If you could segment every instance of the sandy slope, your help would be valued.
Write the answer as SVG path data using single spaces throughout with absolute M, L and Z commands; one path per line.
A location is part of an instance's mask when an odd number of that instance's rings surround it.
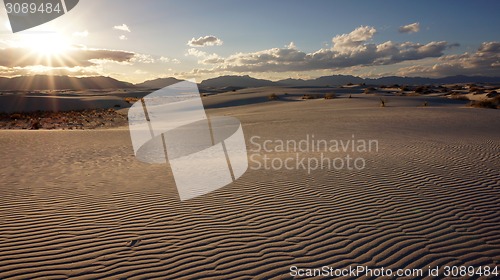
M 438 265 L 500 265 L 500 176 L 498 172 L 500 144 L 500 118 L 497 110 L 462 108 L 454 106 L 415 107 L 421 100 L 404 102 L 387 108 L 379 108 L 376 98 L 368 99 L 311 100 L 300 102 L 269 102 L 265 104 L 210 110 L 212 114 L 237 116 L 243 124 L 248 146 L 252 148 L 249 138 L 256 135 L 269 139 L 303 139 L 307 133 L 325 139 L 349 139 L 353 133 L 360 139 L 377 139 L 381 145 L 378 153 L 364 154 L 368 166 L 363 171 L 325 170 L 308 173 L 303 170 L 249 170 L 238 181 L 215 192 L 186 202 L 179 202 L 167 165 L 149 165 L 135 161 L 127 129 L 84 131 L 0 131 L 0 279 L 289 279 L 289 267 L 317 268 L 323 265 L 342 268 L 352 265 L 398 268 L 425 268 Z

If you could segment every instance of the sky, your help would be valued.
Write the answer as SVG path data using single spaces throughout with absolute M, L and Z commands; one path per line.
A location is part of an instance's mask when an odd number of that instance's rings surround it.
M 307 79 L 336 74 L 352 75 L 364 77 L 399 76 L 439 77 L 457 75 L 473 75 L 500 76 L 500 0 L 456 1 L 387 1 L 283 0 L 269 1 L 213 0 L 209 1 L 179 0 L 80 0 L 79 4 L 66 14 L 50 22 L 31 29 L 13 34 L 9 24 L 6 9 L 0 7 L 0 76 L 9 77 L 23 75 L 46 74 L 81 76 L 103 75 L 134 83 L 165 77 L 202 80 L 223 75 L 245 75 L 273 80 L 292 78 Z

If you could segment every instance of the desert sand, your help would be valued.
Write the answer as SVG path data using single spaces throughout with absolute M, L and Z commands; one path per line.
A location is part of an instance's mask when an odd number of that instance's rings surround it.
M 149 165 L 135 159 L 127 127 L 81 131 L 0 131 L 0 279 L 290 279 L 290 267 L 319 268 L 326 265 L 336 269 L 359 265 L 397 269 L 439 267 L 447 265 L 498 266 L 500 262 L 500 132 L 499 110 L 468 108 L 460 101 L 419 97 L 387 97 L 386 107 L 381 108 L 378 95 L 342 95 L 335 99 L 301 100 L 292 96 L 273 101 L 266 99 L 273 90 L 264 88 L 204 97 L 208 115 L 230 115 L 241 120 L 249 151 L 253 148 L 249 138 L 300 140 L 311 134 L 320 139 L 375 139 L 379 142 L 378 152 L 361 154 L 367 162 L 364 170 L 255 170 L 255 164 L 237 181 L 212 193 L 191 200 L 180 202 L 168 164 Z M 284 153 L 272 152 L 268 156 L 287 157 Z M 297 89 L 293 94 L 301 95 L 307 89 Z M 315 156 L 315 152 L 306 152 L 301 156 Z

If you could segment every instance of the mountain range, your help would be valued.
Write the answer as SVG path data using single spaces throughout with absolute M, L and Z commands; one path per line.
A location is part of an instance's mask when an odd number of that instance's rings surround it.
M 58 76 L 36 75 L 34 76 L 24 76 L 9 78 L 0 77 L 0 90 L 24 91 L 37 90 L 74 90 L 97 89 L 135 88 L 133 84 L 116 80 L 112 78 L 99 76 L 95 77 L 83 77 L 81 78 L 65 76 Z
M 226 90 L 233 90 L 252 87 L 277 86 L 310 87 L 324 87 L 351 84 L 382 85 L 416 85 L 439 84 L 468 83 L 485 83 L 500 84 L 500 77 L 470 76 L 453 76 L 441 78 L 401 77 L 394 76 L 377 78 L 364 78 L 348 75 L 339 75 L 325 76 L 314 79 L 307 80 L 297 79 L 286 79 L 277 81 L 273 81 L 262 79 L 257 79 L 246 75 L 244 76 L 222 76 L 202 81 L 199 85 L 201 91 Z M 16 90 L 20 91 L 41 90 L 73 90 L 96 89 L 137 88 L 147 88 L 152 89 L 161 88 L 183 81 L 175 78 L 162 78 L 146 81 L 135 85 L 130 83 L 103 76 L 78 78 L 66 76 L 53 76 L 37 75 L 35 76 L 25 76 L 10 78 L 0 77 L 0 90 Z

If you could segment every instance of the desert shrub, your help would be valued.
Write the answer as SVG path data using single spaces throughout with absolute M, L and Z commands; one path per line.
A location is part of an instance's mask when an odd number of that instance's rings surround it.
M 132 97 L 126 97 L 125 100 L 127 102 L 130 104 L 132 104 L 140 100 L 140 98 Z
M 469 92 L 473 93 L 472 92 L 474 93 L 472 94 L 483 94 L 485 92 L 483 88 L 473 87 L 472 86 L 469 90 Z
M 279 98 L 277 94 L 273 93 L 269 95 L 268 98 L 270 100 L 278 100 Z
M 462 94 L 454 94 L 450 95 L 451 98 L 455 100 L 469 101 L 469 98 L 466 96 Z
M 364 89 L 364 94 L 368 94 L 372 92 L 376 91 L 376 89 L 372 87 L 369 87 Z
M 410 91 L 411 89 L 407 86 L 402 86 L 400 87 L 401 91 Z
M 488 93 L 487 96 L 489 98 L 494 98 L 499 96 L 497 92 L 496 91 L 492 91 Z
M 15 120 L 24 118 L 23 117 L 22 115 L 18 113 L 15 113 L 10 115 L 10 119 Z
M 329 94 L 325 94 L 324 99 L 332 99 L 336 98 L 336 94 L 334 93 L 327 93 Z
M 492 100 L 484 100 L 480 101 L 472 101 L 470 104 L 471 107 L 481 108 L 485 108 L 496 109 L 497 107 L 497 103 Z
M 425 93 L 427 91 L 427 87 L 423 86 L 420 86 L 415 89 L 415 93 Z
M 383 98 L 380 98 L 380 106 L 382 107 L 386 107 L 387 99 Z

